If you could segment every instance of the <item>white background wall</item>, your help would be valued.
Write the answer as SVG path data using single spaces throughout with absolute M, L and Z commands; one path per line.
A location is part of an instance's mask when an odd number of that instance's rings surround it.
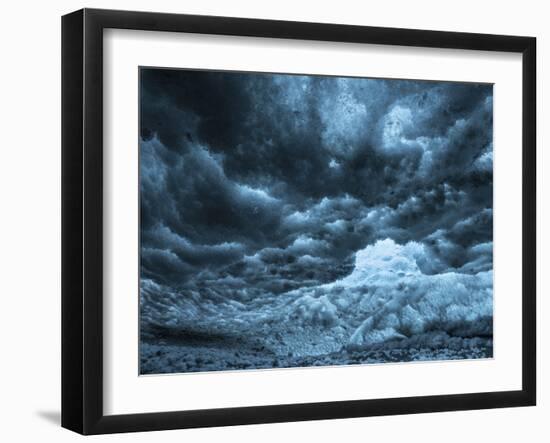
M 549 218 L 550 203 L 543 196 L 550 196 L 550 181 L 543 178 L 544 171 L 550 172 L 550 156 L 543 154 L 544 122 L 550 120 L 550 97 L 542 79 L 550 73 L 550 30 L 545 2 L 535 0 L 486 2 L 466 0 L 458 2 L 396 0 L 371 2 L 344 0 L 326 2 L 316 1 L 280 0 L 269 2 L 238 0 L 207 0 L 183 2 L 133 0 L 73 1 L 61 0 L 26 2 L 13 0 L 2 4 L 0 68 L 0 271 L 2 284 L 0 291 L 0 438 L 5 442 L 34 441 L 68 442 L 85 438 L 59 428 L 60 400 L 60 16 L 82 7 L 128 9 L 310 21 L 537 36 L 538 40 L 539 253 L 539 383 L 537 407 L 313 422 L 120 435 L 95 437 L 94 441 L 166 442 L 171 441 L 282 442 L 323 441 L 420 441 L 424 442 L 513 441 L 546 442 L 550 440 L 550 384 L 547 379 L 550 368 L 550 325 L 545 321 L 550 304 L 545 298 L 550 285 L 550 235 L 542 229 Z

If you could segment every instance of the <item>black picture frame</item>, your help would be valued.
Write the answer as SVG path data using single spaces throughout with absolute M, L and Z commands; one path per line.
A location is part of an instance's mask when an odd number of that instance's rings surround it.
M 62 426 L 82 434 L 95 434 L 294 421 L 525 406 L 536 405 L 536 38 L 525 37 L 371 27 L 158 13 L 83 9 L 64 16 L 62 20 Z M 523 196 L 522 235 L 522 390 L 510 391 L 297 404 L 289 404 L 122 415 L 103 415 L 103 319 L 102 278 L 103 256 L 102 142 L 103 132 L 103 30 L 109 28 L 325 41 L 522 53 L 523 75 L 522 120 Z

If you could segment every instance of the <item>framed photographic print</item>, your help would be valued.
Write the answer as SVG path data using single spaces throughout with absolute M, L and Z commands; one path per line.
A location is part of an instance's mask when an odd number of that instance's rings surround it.
M 62 221 L 62 426 L 83 434 L 93 434 L 535 405 L 536 398 L 536 237 L 535 78 L 536 43 L 535 38 L 233 18 L 83 9 L 62 19 Z

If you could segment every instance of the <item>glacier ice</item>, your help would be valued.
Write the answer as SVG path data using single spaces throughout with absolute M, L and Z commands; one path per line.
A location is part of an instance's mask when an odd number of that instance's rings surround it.
M 351 274 L 341 280 L 317 287 L 292 291 L 297 300 L 292 304 L 300 308 L 299 319 L 303 321 L 323 321 L 353 329 L 348 342 L 349 347 L 367 346 L 391 340 L 402 339 L 420 334 L 439 331 L 455 336 L 467 337 L 492 335 L 492 271 L 480 272 L 474 275 L 451 272 L 433 275 L 423 274 L 417 261 L 425 259 L 427 253 L 424 245 L 415 242 L 399 245 L 389 238 L 368 246 L 356 254 L 355 268 Z
M 372 244 L 357 252 L 353 271 L 344 278 L 323 285 L 301 288 L 278 294 L 261 292 L 241 302 L 234 297 L 237 292 L 224 290 L 215 286 L 199 290 L 177 291 L 147 280 L 142 280 L 141 295 L 141 319 L 142 337 L 158 334 L 159 328 L 167 334 L 188 331 L 233 339 L 239 337 L 262 338 L 264 346 L 276 355 L 304 356 L 325 354 L 333 352 L 400 348 L 441 348 L 458 349 L 462 346 L 476 344 L 479 337 L 492 338 L 493 311 L 493 270 L 474 273 L 452 271 L 436 274 L 425 274 L 419 264 L 430 259 L 429 252 L 423 244 L 412 242 L 401 245 L 388 238 Z M 420 352 L 418 359 L 428 358 Z

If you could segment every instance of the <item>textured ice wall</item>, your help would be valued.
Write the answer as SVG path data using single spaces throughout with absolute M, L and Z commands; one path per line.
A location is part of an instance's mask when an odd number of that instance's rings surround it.
M 369 346 L 390 340 L 402 339 L 428 333 L 441 332 L 458 337 L 487 336 L 492 335 L 492 321 L 493 303 L 492 299 L 493 275 L 492 271 L 469 274 L 450 272 L 433 275 L 424 274 L 417 263 L 426 259 L 425 246 L 411 241 L 403 246 L 386 239 L 357 252 L 354 272 L 343 279 L 320 287 L 294 291 L 297 297 L 288 318 L 306 322 L 314 322 L 354 329 L 348 341 L 351 347 Z
M 423 272 L 420 265 L 431 260 L 424 245 L 414 242 L 400 245 L 387 238 L 357 252 L 354 271 L 343 279 L 324 285 L 303 288 L 280 294 L 265 293 L 248 302 L 241 302 L 211 288 L 183 293 L 171 291 L 148 280 L 142 281 L 141 302 L 141 315 L 142 327 L 145 332 L 152 327 L 191 329 L 209 332 L 237 335 L 243 333 L 274 334 L 311 336 L 313 330 L 320 341 L 330 337 L 352 349 L 370 348 L 397 341 L 406 346 L 457 337 L 492 336 L 493 292 L 493 272 L 488 271 L 471 274 L 452 272 L 431 275 Z

